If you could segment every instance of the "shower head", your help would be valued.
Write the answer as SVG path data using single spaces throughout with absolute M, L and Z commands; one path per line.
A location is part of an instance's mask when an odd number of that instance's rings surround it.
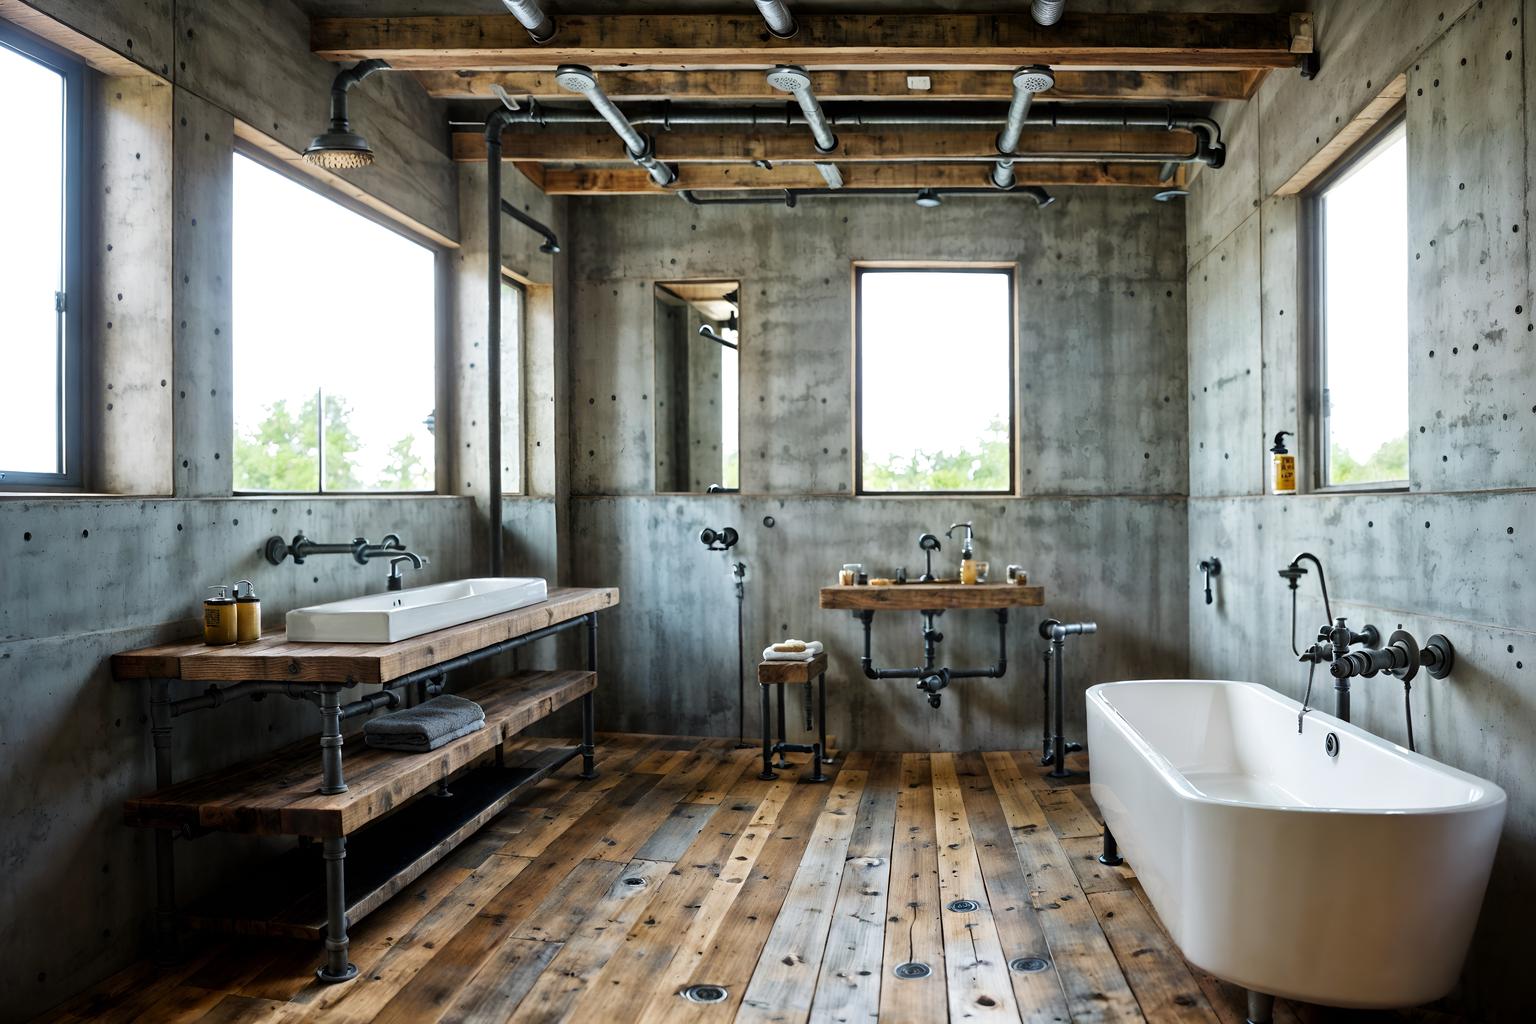
M 796 95 L 808 91 L 811 87 L 811 81 L 808 73 L 802 68 L 790 65 L 781 65 L 766 74 L 766 80 L 770 86 L 780 91 Z
M 1032 65 L 1015 70 L 1012 81 L 1015 88 L 1031 93 L 1038 94 L 1049 90 L 1055 86 L 1054 72 L 1049 67 L 1041 65 Z
M 920 207 L 927 208 L 935 208 L 942 205 L 942 197 L 936 190 L 930 189 L 923 189 L 918 192 L 915 200 L 915 204 Z
M 597 81 L 595 75 L 591 69 L 581 65 L 563 65 L 556 69 L 555 81 L 563 89 L 570 92 L 581 94 L 587 94 L 597 90 Z
M 302 154 L 306 162 L 331 170 L 353 169 L 369 165 L 374 161 L 374 152 L 364 138 L 351 129 L 348 108 L 348 93 L 353 86 L 375 72 L 389 68 L 389 64 L 384 60 L 372 59 L 362 61 L 337 75 L 332 85 L 330 107 L 330 128 L 313 138 Z

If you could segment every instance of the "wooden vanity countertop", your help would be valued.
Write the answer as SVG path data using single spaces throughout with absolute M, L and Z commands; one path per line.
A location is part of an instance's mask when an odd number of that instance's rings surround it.
M 991 583 L 970 585 L 923 583 L 907 583 L 885 586 L 856 585 L 823 587 L 820 591 L 820 607 L 824 609 L 858 610 L 906 610 L 999 609 L 1017 607 L 1036 607 L 1044 605 L 1045 593 L 1043 586 Z

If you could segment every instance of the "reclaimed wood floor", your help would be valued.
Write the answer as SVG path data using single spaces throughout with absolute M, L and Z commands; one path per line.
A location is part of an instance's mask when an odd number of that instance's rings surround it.
M 1242 1024 L 1243 992 L 1189 968 L 1160 926 L 1131 870 L 1098 865 L 1100 824 L 1083 773 L 1060 785 L 1046 778 L 1029 753 L 904 754 L 850 752 L 823 786 L 799 783 L 804 756 L 775 783 L 757 780 L 757 750 L 735 750 L 733 741 L 610 734 L 601 740 L 598 781 L 581 783 L 574 763 L 533 789 L 457 852 L 352 929 L 352 957 L 362 973 L 355 982 L 329 987 L 313 980 L 320 951 L 312 944 L 278 940 L 217 940 L 177 968 L 135 965 L 49 1015 L 59 1021 L 350 1022 L 735 1022 L 1185 1021 Z M 1276 1022 L 1384 1019 L 1281 1003 Z M 722 987 L 723 1002 L 696 1005 L 678 995 L 688 985 Z M 903 964 L 926 964 L 927 977 L 897 977 Z M 1388 1019 L 1451 1020 L 1423 1011 Z M 955 900 L 975 901 L 974 909 L 945 909 Z M 529 755 L 554 740 L 521 743 Z

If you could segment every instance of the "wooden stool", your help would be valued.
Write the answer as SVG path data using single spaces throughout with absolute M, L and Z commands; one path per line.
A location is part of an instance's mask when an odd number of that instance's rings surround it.
M 774 772 L 773 755 L 785 752 L 813 753 L 813 772 L 805 781 L 822 782 L 829 778 L 821 771 L 824 761 L 830 764 L 830 759 L 824 757 L 826 749 L 826 702 L 825 677 L 828 661 L 824 652 L 807 661 L 774 660 L 759 662 L 758 676 L 761 692 L 763 743 L 763 769 L 758 778 L 765 780 L 777 779 L 778 775 Z M 810 683 L 813 677 L 818 678 L 819 696 L 819 742 L 811 745 L 787 743 L 786 734 L 784 687 L 788 685 Z M 777 713 L 779 740 L 774 742 L 771 735 L 769 686 L 778 685 Z M 778 768 L 791 767 L 781 759 Z

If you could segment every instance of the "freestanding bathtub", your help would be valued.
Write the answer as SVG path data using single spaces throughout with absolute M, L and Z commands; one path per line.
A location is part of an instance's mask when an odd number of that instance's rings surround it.
M 1381 1008 L 1414 1006 L 1445 996 L 1456 983 L 1476 922 L 1503 821 L 1506 796 L 1497 785 L 1423 757 L 1314 709 L 1297 732 L 1298 703 L 1256 683 L 1229 681 L 1149 680 L 1099 684 L 1086 691 L 1092 793 L 1110 829 L 1167 928 L 1191 964 L 1251 991 L 1340 1007 Z M 1336 755 L 1326 749 L 1329 733 L 1337 739 Z

